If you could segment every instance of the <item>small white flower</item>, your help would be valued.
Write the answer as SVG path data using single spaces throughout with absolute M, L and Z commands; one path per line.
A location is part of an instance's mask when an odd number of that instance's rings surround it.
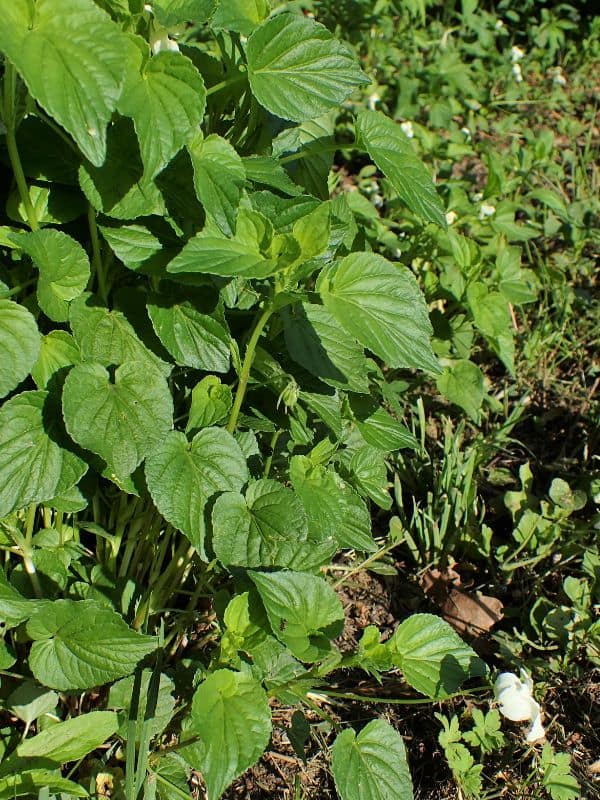
M 479 218 L 481 221 L 489 217 L 493 216 L 496 212 L 495 206 L 486 203 L 482 203 L 479 209 Z
M 517 63 L 517 62 L 521 61 L 525 54 L 523 50 L 517 46 L 513 46 L 511 49 L 511 59 L 513 63 Z
M 448 225 L 452 225 L 456 220 L 458 216 L 456 212 L 452 210 L 450 210 L 445 214 L 446 221 Z
M 374 193 L 371 198 L 374 206 L 379 209 L 382 208 L 382 207 L 384 203 L 384 199 L 382 195 L 378 193 Z
M 414 132 L 413 127 L 411 121 L 405 121 L 400 124 L 400 127 L 407 138 L 412 139 L 414 136 Z
M 478 192 L 474 194 L 473 195 L 473 201 L 478 202 L 483 199 L 483 194 L 484 193 Z
M 558 66 L 549 70 L 549 74 L 552 75 L 553 83 L 563 87 L 567 85 L 567 81 L 564 75 L 560 66 Z
M 516 83 L 520 83 L 523 81 L 523 77 L 521 67 L 519 63 L 514 63 L 512 67 L 512 71 L 514 79 Z
M 495 23 L 495 28 L 496 30 L 500 30 L 504 28 L 504 23 L 502 19 L 497 19 Z
M 532 696 L 533 682 L 525 670 L 520 669 L 520 678 L 514 674 L 506 672 L 499 675 L 494 684 L 494 694 L 499 705 L 500 712 L 509 720 L 518 722 L 525 721 L 532 722 L 526 737 L 528 744 L 544 737 L 545 733 L 541 720 L 541 711 L 539 705 Z
M 376 109 L 376 105 L 380 100 L 381 99 L 378 93 L 377 92 L 373 92 L 368 98 L 368 106 L 371 111 L 377 110 Z
M 461 128 L 461 132 L 465 137 L 467 141 L 471 141 L 472 137 L 470 130 L 466 126 Z
M 145 4 L 144 7 L 144 11 L 151 13 L 152 13 L 153 10 L 151 5 L 149 4 Z
M 167 30 L 161 30 L 151 37 L 151 45 L 152 53 L 155 55 L 162 51 L 179 51 L 179 47 L 177 43 L 174 39 L 169 38 Z

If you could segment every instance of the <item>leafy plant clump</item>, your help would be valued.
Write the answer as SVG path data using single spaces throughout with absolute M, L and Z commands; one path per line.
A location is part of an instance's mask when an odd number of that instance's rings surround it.
M 283 10 L 270 15 L 267 2 L 198 0 L 1 0 L 3 208 L 0 273 L 0 543 L 4 554 L 0 582 L 2 704 L 17 724 L 0 727 L 0 799 L 61 792 L 61 797 L 108 796 L 134 799 L 189 797 L 191 771 L 202 779 L 208 800 L 219 799 L 230 783 L 259 758 L 271 740 L 273 703 L 313 707 L 310 695 L 334 669 L 356 667 L 375 675 L 399 669 L 413 689 L 436 700 L 456 691 L 466 677 L 485 674 L 486 667 L 443 620 L 424 613 L 408 617 L 384 644 L 376 628 L 367 629 L 356 652 L 341 654 L 333 643 L 345 624 L 342 604 L 322 571 L 342 549 L 371 560 L 380 548 L 371 528 L 371 507 L 390 508 L 386 459 L 392 451 L 417 445 L 412 435 L 387 408 L 394 389 L 385 377 L 389 366 L 439 374 L 426 303 L 410 270 L 368 250 L 366 230 L 342 193 L 330 199 L 327 177 L 336 148 L 335 110 L 366 78 L 349 47 L 312 19 Z M 359 732 L 342 730 L 333 745 L 331 766 L 341 800 L 413 795 L 402 739 L 388 723 L 378 719 Z M 444 211 L 430 177 L 399 127 L 380 112 L 364 110 L 355 117 L 353 147 L 385 174 L 402 202 L 423 221 L 445 227 Z

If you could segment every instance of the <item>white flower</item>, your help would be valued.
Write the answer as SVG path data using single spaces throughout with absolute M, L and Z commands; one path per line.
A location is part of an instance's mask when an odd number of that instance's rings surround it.
M 152 6 L 149 4 L 145 4 L 144 7 L 144 11 L 151 13 L 153 12 Z
M 486 218 L 494 215 L 496 211 L 495 206 L 486 203 L 482 203 L 479 209 L 479 220 L 482 221 Z
M 467 141 L 471 141 L 472 138 L 470 130 L 466 126 L 461 128 L 461 132 L 465 137 Z
M 512 67 L 512 71 L 514 79 L 516 83 L 520 83 L 523 81 L 523 77 L 521 67 L 519 63 L 514 63 Z
M 368 106 L 371 111 L 377 110 L 376 109 L 376 104 L 380 101 L 380 97 L 378 93 L 374 91 L 368 98 Z
M 525 670 L 520 669 L 520 678 L 509 672 L 501 673 L 496 680 L 494 686 L 494 694 L 499 705 L 500 712 L 508 719 L 512 721 L 530 721 L 531 725 L 526 737 L 528 744 L 544 737 L 545 733 L 541 720 L 541 711 L 539 705 L 532 696 L 533 682 Z
M 151 48 L 154 55 L 162 51 L 179 51 L 179 47 L 176 41 L 170 38 L 169 38 L 167 30 L 159 30 L 151 38 Z
M 567 85 L 567 81 L 564 75 L 560 66 L 558 66 L 549 70 L 549 74 L 552 75 L 553 83 L 563 87 Z
M 472 197 L 475 202 L 478 202 L 483 199 L 483 193 L 479 192 L 475 193 L 474 193 Z
M 458 216 L 456 212 L 452 210 L 450 210 L 445 214 L 446 221 L 448 225 L 452 225 L 456 220 Z
M 496 30 L 500 30 L 504 28 L 504 23 L 502 19 L 497 19 L 495 23 L 495 28 Z
M 412 139 L 414 136 L 414 132 L 413 127 L 411 121 L 405 121 L 400 124 L 400 127 L 407 138 Z
M 511 49 L 511 59 L 513 63 L 517 63 L 517 62 L 521 61 L 525 54 L 523 50 L 517 46 L 513 46 Z

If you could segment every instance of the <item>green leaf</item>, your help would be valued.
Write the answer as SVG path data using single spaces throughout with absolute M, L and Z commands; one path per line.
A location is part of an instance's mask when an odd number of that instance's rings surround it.
M 403 448 L 417 449 L 418 443 L 413 434 L 400 422 L 393 417 L 371 398 L 353 397 L 349 403 L 359 432 L 366 443 L 384 452 L 390 452 Z
M 400 624 L 388 643 L 394 663 L 402 671 L 407 682 L 422 694 L 435 699 L 443 698 L 457 691 L 462 682 L 469 677 L 485 675 L 487 669 L 484 663 L 469 646 L 467 646 L 450 625 L 438 617 L 428 614 L 414 614 Z
M 0 370 L 0 397 L 4 397 L 12 391 L 25 379 L 32 369 L 38 357 L 41 339 L 34 317 L 25 307 L 8 299 L 0 299 L 0 362 L 3 366 Z
M 366 445 L 357 449 L 353 454 L 350 461 L 349 467 L 361 493 L 366 494 L 383 509 L 391 509 L 392 499 L 389 493 L 389 485 L 384 453 L 377 448 Z
M 159 238 L 145 225 L 132 224 L 114 226 L 100 225 L 99 228 L 104 238 L 117 257 L 131 270 L 144 272 L 148 274 L 159 273 L 171 257 L 168 250 L 163 250 L 163 246 Z
M 175 360 L 177 364 L 207 371 L 223 373 L 229 371 L 230 349 L 230 334 L 223 325 L 212 317 L 197 310 L 192 301 L 181 298 L 173 298 L 173 302 L 163 294 L 150 296 L 147 308 L 154 329 L 159 339 Z
M 543 746 L 541 761 L 543 772 L 543 786 L 553 800 L 574 800 L 581 797 L 579 784 L 570 771 L 570 757 L 568 753 L 555 753 L 551 745 L 547 743 Z
M 317 285 L 325 306 L 343 328 L 392 367 L 411 367 L 435 373 L 439 372 L 439 367 L 430 345 L 432 330 L 423 296 L 412 273 L 405 267 L 393 264 L 381 256 L 367 252 L 351 254 L 327 268 L 320 274 Z
M 249 576 L 256 586 L 265 607 L 273 633 L 283 644 L 287 645 L 295 657 L 302 661 L 313 662 L 324 658 L 330 651 L 330 641 L 338 636 L 343 629 L 344 615 L 341 602 L 329 584 L 322 578 L 312 575 L 287 571 L 272 573 L 249 572 Z
M 234 233 L 238 206 L 240 201 L 241 191 L 246 179 L 246 174 L 242 160 L 231 144 L 220 136 L 213 134 L 204 139 L 199 135 L 187 146 L 194 169 L 194 184 L 197 197 L 206 211 L 226 236 Z
M 203 553 L 204 525 L 203 513 L 206 503 L 216 492 L 239 491 L 248 478 L 246 461 L 235 439 L 223 428 L 204 428 L 188 443 L 185 435 L 177 431 L 171 432 L 157 451 L 146 460 L 145 471 L 149 491 L 156 506 L 165 519 L 184 533 L 199 552 Z
M 8 581 L 2 569 L 0 569 L 0 618 L 7 629 L 15 628 L 24 621 L 27 620 L 36 609 L 40 601 L 29 600 L 22 596 Z M 4 516 L 0 511 L 0 519 Z
M 509 372 L 514 375 L 514 346 L 512 322 L 507 301 L 500 292 L 490 291 L 486 285 L 481 282 L 474 282 L 467 287 L 467 300 L 476 326 L 486 338 Z
M 159 23 L 166 28 L 171 28 L 186 22 L 191 22 L 199 24 L 207 22 L 213 13 L 217 4 L 218 0 L 155 0 L 152 4 L 152 11 Z
M 460 360 L 453 364 L 451 368 L 446 368 L 442 374 L 437 378 L 437 389 L 445 396 L 448 401 L 459 406 L 477 423 L 479 421 L 481 407 L 485 393 L 483 374 L 477 365 L 468 360 Z
M 114 371 L 114 382 L 110 374 L 101 364 L 89 363 L 74 366 L 66 379 L 63 391 L 63 412 L 68 432 L 78 444 L 100 456 L 120 482 L 128 478 L 142 460 L 158 446 L 173 425 L 173 400 L 167 383 L 161 375 L 139 362 L 125 362 Z
M 56 184 L 48 186 L 31 183 L 28 188 L 28 194 L 39 226 L 43 226 L 51 224 L 64 224 L 72 221 L 85 214 L 87 209 L 85 199 L 77 189 Z M 6 205 L 6 212 L 8 217 L 23 224 L 28 225 L 28 214 L 17 188 L 8 197 Z
M 333 163 L 335 141 L 334 137 L 335 121 L 334 115 L 330 113 L 317 119 L 308 120 L 301 125 L 283 131 L 273 140 L 273 156 L 286 159 L 286 168 L 296 183 L 303 187 L 307 192 L 323 200 L 329 199 L 328 175 Z M 290 158 L 295 155 L 295 159 Z
M 55 692 L 40 686 L 33 681 L 22 681 L 6 700 L 7 707 L 16 716 L 26 724 L 27 728 L 37 719 L 45 715 L 56 711 L 60 696 Z
M 46 229 L 18 236 L 16 240 L 20 248 L 30 256 L 40 274 L 37 286 L 37 296 L 40 307 L 49 318 L 57 322 L 67 321 L 69 317 L 69 303 L 84 292 L 90 276 L 90 264 L 86 253 L 81 245 L 62 231 Z
M 271 735 L 271 713 L 265 691 L 257 680 L 247 673 L 238 673 L 223 669 L 213 672 L 200 685 L 194 694 L 190 716 L 185 724 L 184 739 L 198 737 L 200 741 L 179 751 L 190 765 L 201 773 L 207 788 L 207 800 L 219 800 L 230 783 L 258 760 L 267 746 Z
M 367 151 L 377 166 L 386 176 L 399 196 L 410 209 L 425 220 L 446 227 L 444 208 L 438 196 L 429 173 L 414 151 L 410 141 L 404 134 L 398 124 L 380 112 L 365 110 L 359 113 L 356 122 L 357 145 Z
M 157 641 L 155 637 L 138 634 L 129 628 L 123 619 L 113 610 L 92 600 L 79 601 L 65 600 L 56 600 L 34 614 L 27 624 L 27 633 L 33 641 L 29 658 L 30 667 L 36 679 L 44 685 L 61 691 L 74 690 L 84 690 L 103 685 L 132 673 L 140 660 L 156 649 Z
M 89 797 L 88 793 L 82 786 L 62 777 L 59 772 L 46 769 L 36 769 L 28 770 L 23 768 L 22 762 L 16 762 L 15 766 L 19 771 L 5 777 L 0 777 L 0 800 L 13 800 L 17 797 L 24 796 L 39 796 L 39 792 L 47 790 L 66 793 L 66 797 Z M 4 763 L 9 766 L 9 759 Z
M 402 737 L 385 720 L 373 720 L 363 728 L 357 736 L 352 729 L 347 729 L 337 736 L 332 749 L 332 770 L 336 787 L 341 800 L 413 800 L 413 788 Z
M 32 376 L 38 389 L 46 389 L 54 376 L 61 371 L 81 361 L 80 351 L 73 337 L 64 330 L 54 330 L 42 338 L 40 352 L 37 360 L 31 371 Z
M 212 511 L 213 547 L 218 558 L 223 564 L 249 567 L 288 566 L 294 559 L 300 546 L 307 541 L 308 533 L 308 524 L 303 504 L 293 491 L 272 480 L 260 480 L 249 485 L 245 498 L 241 494 L 224 493 L 216 501 Z
M 182 147 L 196 135 L 204 114 L 206 99 L 206 93 L 202 77 L 190 60 L 179 52 L 161 51 L 146 61 L 136 78 L 129 77 L 127 86 L 118 104 L 119 113 L 132 118 L 139 141 L 142 161 L 144 165 L 144 180 L 151 180 L 166 166 Z M 138 61 L 143 57 L 137 47 L 135 51 Z M 132 65 L 127 75 L 134 73 Z
M 43 758 L 54 762 L 59 766 L 66 762 L 76 761 L 86 756 L 100 746 L 118 730 L 118 719 L 115 713 L 108 711 L 92 711 L 54 725 L 20 744 L 16 751 L 17 755 L 22 758 Z
M 138 337 L 133 327 L 123 313 L 118 311 L 109 311 L 106 307 L 96 304 L 92 295 L 83 295 L 71 304 L 70 313 L 70 323 L 76 341 L 79 346 L 83 360 L 97 362 L 106 367 L 121 364 L 127 361 L 139 362 L 152 371 L 158 370 L 163 376 L 168 377 L 172 367 L 146 347 Z
M 367 84 L 369 80 L 360 69 L 356 58 L 348 46 L 335 39 L 324 26 L 304 17 L 283 13 L 270 18 L 252 33 L 247 45 L 248 73 L 252 91 L 258 101 L 269 111 L 282 118 L 300 122 L 318 117 L 343 102 L 357 86 Z
M 0 410 L 0 520 L 16 509 L 32 504 L 45 502 L 73 487 L 86 472 L 87 466 L 83 460 L 63 446 L 66 438 L 61 429 L 60 412 L 53 398 L 46 391 L 31 391 L 22 393 L 6 402 Z
M 189 240 L 176 258 L 167 267 L 168 273 L 205 273 L 224 277 L 263 278 L 268 276 L 276 270 L 277 264 L 275 260 L 266 258 L 262 253 L 258 237 L 239 236 L 240 221 L 238 220 L 238 231 L 235 238 L 228 238 L 212 230 L 204 230 Z
M 269 156 L 254 155 L 242 158 L 242 162 L 245 170 L 246 179 L 252 183 L 273 188 L 289 196 L 297 196 L 302 192 L 299 188 L 290 178 L 276 158 Z
M 232 392 L 229 386 L 221 383 L 218 377 L 209 374 L 199 382 L 192 390 L 191 403 L 186 432 L 194 431 L 215 425 L 226 420 L 231 410 L 233 401 Z
M 88 0 L 40 0 L 34 5 L 27 0 L 2 0 L 0 6 L 3 23 L 0 29 L 0 48 L 14 64 L 24 80 L 32 97 L 72 136 L 85 156 L 97 167 L 103 163 L 106 153 L 106 127 L 116 107 L 121 90 L 124 68 L 124 49 L 129 46 L 128 40 L 104 12 Z
M 173 716 L 175 705 L 175 698 L 173 694 L 175 686 L 171 678 L 161 673 L 160 678 L 156 703 L 153 709 L 149 726 L 151 736 L 156 736 L 166 728 Z M 130 676 L 119 681 L 110 688 L 107 703 L 107 708 L 119 710 L 118 721 L 119 735 L 126 739 L 128 732 L 128 723 L 133 697 L 135 677 Z M 136 732 L 138 739 L 141 734 L 142 725 L 148 711 L 146 705 L 149 699 L 149 689 L 153 670 L 145 669 L 142 672 L 139 693 L 140 700 L 138 707 Z
M 309 524 L 309 537 L 315 541 L 334 539 L 340 547 L 368 551 L 377 550 L 371 535 L 371 521 L 368 509 L 357 493 L 332 469 L 312 464 L 306 456 L 294 456 L 290 463 L 290 478 L 294 489 L 302 501 L 307 512 Z
M 227 0 L 227 2 L 220 2 L 211 20 L 211 27 L 216 30 L 223 29 L 240 33 L 247 36 L 269 15 L 269 0 Z
M 78 175 L 81 188 L 88 200 L 95 209 L 113 218 L 129 220 L 142 216 L 157 214 L 163 216 L 165 209 L 165 202 L 156 184 L 144 178 L 139 145 L 132 121 L 126 118 L 119 118 L 108 128 L 107 143 L 107 158 L 103 165 L 94 165 L 87 162 L 81 165 Z
M 353 337 L 341 332 L 339 325 L 327 309 L 318 305 L 303 302 L 285 310 L 283 315 L 285 342 L 291 357 L 312 374 L 327 384 L 357 392 L 369 392 L 368 378 L 369 365 L 364 355 L 363 349 Z

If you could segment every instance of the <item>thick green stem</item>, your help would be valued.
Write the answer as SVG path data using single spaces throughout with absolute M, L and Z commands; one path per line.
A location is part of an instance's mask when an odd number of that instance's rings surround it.
M 92 206 L 88 204 L 88 221 L 92 250 L 92 263 L 96 277 L 98 286 L 98 291 L 103 302 L 106 304 L 107 300 L 107 292 L 106 277 L 104 273 L 104 267 L 100 248 L 100 244 L 96 219 L 96 213 Z
M 239 381 L 231 413 L 227 427 L 228 432 L 233 433 L 236 427 L 238 418 L 245 395 L 257 346 L 263 331 L 273 312 L 272 304 L 268 304 L 265 308 L 259 318 L 248 342 L 244 359 L 239 377 Z
M 242 73 L 218 83 L 209 88 L 206 93 L 207 97 L 220 92 L 247 80 L 247 73 Z
M 9 61 L 5 59 L 3 110 L 3 117 L 6 130 L 6 145 L 11 165 L 21 201 L 25 210 L 29 226 L 32 231 L 37 231 L 39 227 L 36 212 L 33 206 L 20 158 L 16 141 L 16 73 L 14 67 Z

